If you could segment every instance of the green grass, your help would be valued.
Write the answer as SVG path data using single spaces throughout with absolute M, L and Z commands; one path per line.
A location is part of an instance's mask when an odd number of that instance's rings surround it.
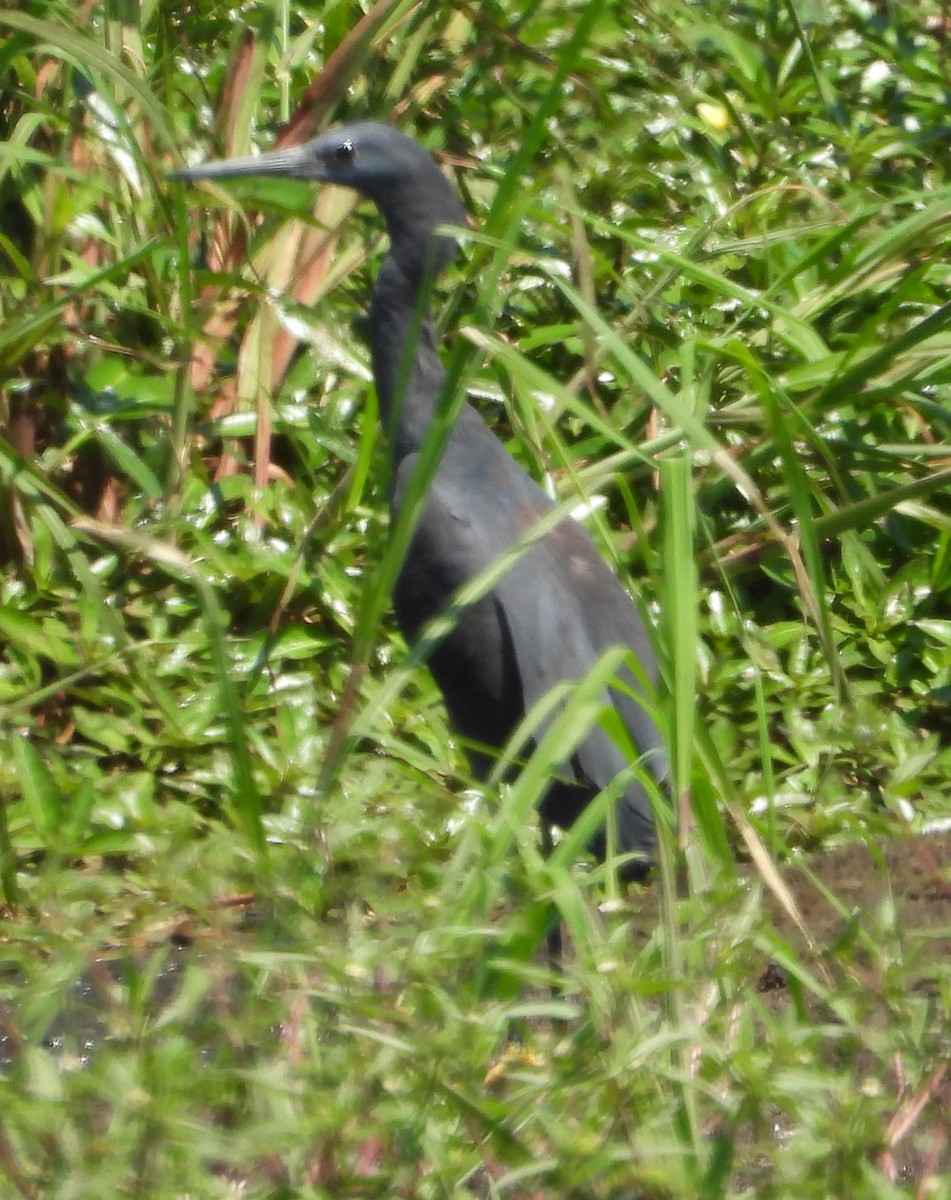
M 946 926 L 923 962 L 896 913 L 916 877 L 875 875 L 840 927 L 813 951 L 765 903 L 785 859 L 915 832 L 949 814 L 951 647 L 951 309 L 947 244 L 951 207 L 943 4 L 672 2 L 662 6 L 562 0 L 458 6 L 412 3 L 86 6 L 38 1 L 0 16 L 4 93 L 0 166 L 0 885 L 6 903 L 0 993 L 0 1196 L 96 1196 L 719 1197 L 940 1196 L 951 1184 L 947 1126 L 950 992 Z M 681 841 L 665 833 L 661 870 L 649 896 L 620 894 L 610 872 L 582 866 L 583 829 L 542 859 L 531 814 L 552 760 L 595 716 L 596 680 L 579 690 L 516 784 L 473 793 L 434 686 L 387 616 L 400 539 L 387 530 L 385 456 L 359 323 L 383 244 L 378 216 L 342 191 L 256 182 L 197 192 L 165 179 L 183 161 L 268 147 L 285 121 L 308 130 L 367 116 L 392 119 L 446 158 L 476 223 L 439 303 L 455 397 L 473 396 L 519 460 L 569 508 L 587 500 L 593 536 L 657 625 Z M 564 969 L 553 972 L 543 949 L 554 911 L 568 934 Z M 755 988 L 768 958 L 790 979 L 781 1003 Z

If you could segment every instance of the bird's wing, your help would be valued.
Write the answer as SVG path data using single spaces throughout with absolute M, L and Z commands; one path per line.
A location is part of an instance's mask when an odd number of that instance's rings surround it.
M 557 561 L 549 552 L 537 556 L 526 579 L 517 565 L 496 589 L 516 656 L 526 711 L 558 683 L 583 678 L 612 645 L 631 647 L 633 624 L 640 625 L 635 613 L 615 606 L 616 625 L 604 625 L 603 598 L 596 599 L 594 612 L 584 607 L 584 594 L 570 591 L 563 581 Z M 553 783 L 541 808 L 546 818 L 563 827 L 571 826 L 594 793 L 608 786 L 632 761 L 629 754 L 599 721 L 593 724 L 561 767 L 558 778 L 574 779 L 575 787 Z M 667 774 L 667 762 L 657 729 L 644 704 L 645 690 L 626 666 L 618 669 L 619 686 L 606 689 L 601 698 L 604 706 L 613 708 L 655 777 L 662 780 Z M 642 783 L 631 777 L 613 808 L 617 848 L 623 853 L 639 853 L 652 857 L 656 839 L 650 799 Z M 592 848 L 602 858 L 605 850 L 604 834 L 598 835 Z M 650 677 L 653 666 L 652 656 L 640 664 Z M 625 607 L 632 602 L 624 595 Z
M 635 665 L 634 672 L 626 664 L 617 671 L 618 685 L 605 700 L 615 707 L 641 754 L 659 750 L 660 739 L 645 702 L 656 681 L 656 662 L 648 636 L 629 596 L 598 554 L 587 535 L 573 522 L 566 521 L 530 549 L 497 584 L 495 590 L 508 620 L 523 685 L 526 709 L 559 682 L 583 678 L 607 650 L 618 645 L 631 652 Z M 596 766 L 588 776 L 601 787 L 610 780 Z
M 654 777 L 664 781 L 668 772 L 667 758 L 651 711 L 651 693 L 656 679 L 656 661 L 645 629 L 628 594 L 601 558 L 585 531 L 569 519 L 529 549 L 493 589 L 507 623 L 521 681 L 526 711 L 557 684 L 585 677 L 607 650 L 618 645 L 630 651 L 635 665 L 633 670 L 625 664 L 617 670 L 618 685 L 604 691 L 603 705 L 613 707 Z M 586 733 L 569 762 L 579 782 L 598 790 L 607 786 L 631 761 L 623 749 L 599 722 Z M 621 851 L 651 851 L 655 843 L 650 803 L 644 787 L 632 780 L 617 805 L 618 844 Z M 554 789 L 546 814 L 558 824 L 570 824 L 577 812 L 559 812 L 561 804 L 578 805 L 577 795 Z

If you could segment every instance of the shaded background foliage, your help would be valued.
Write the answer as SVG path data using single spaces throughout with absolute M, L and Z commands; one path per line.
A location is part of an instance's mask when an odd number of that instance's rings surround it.
M 729 1034 L 729 1004 L 754 970 L 742 939 L 772 946 L 770 924 L 712 927 L 708 899 L 631 950 L 632 905 L 613 895 L 600 916 L 589 901 L 603 881 L 539 862 L 529 819 L 534 781 L 476 806 L 435 692 L 385 619 L 386 473 L 360 319 L 383 243 L 377 216 L 342 192 L 259 182 L 194 195 L 163 178 L 184 159 L 242 153 L 365 115 L 391 119 L 442 155 L 474 221 L 440 317 L 461 381 L 527 467 L 557 495 L 585 502 L 603 550 L 659 621 L 678 778 L 696 803 L 692 890 L 762 840 L 775 857 L 914 827 L 947 815 L 951 554 L 949 545 L 948 16 L 944 4 L 696 3 L 305 4 L 70 6 L 39 1 L 0 17 L 4 90 L 0 104 L 0 490 L 3 885 L 13 918 L 8 983 L 15 1039 L 12 1176 L 55 1195 L 71 1174 L 140 1193 L 159 1168 L 172 1192 L 226 1188 L 230 1168 L 262 1195 L 281 1185 L 309 1194 L 354 1175 L 418 1196 L 558 1187 L 566 1194 L 732 1195 L 755 1163 L 764 1195 L 905 1194 L 881 1153 L 898 1093 L 888 1065 L 903 1054 L 911 1093 L 947 1047 L 946 1028 L 907 1009 L 910 975 L 878 963 L 891 1018 L 863 1042 L 869 1094 L 855 1096 L 855 1048 L 865 1013 L 846 987 L 835 1030 L 780 1022 L 767 1051 L 752 1035 L 760 1012 Z M 552 982 L 535 955 L 553 904 L 570 930 L 575 953 L 547 1007 L 521 991 Z M 720 1002 L 693 1009 L 671 982 L 713 958 Z M 82 1071 L 37 1045 L 57 1027 L 72 1046 L 88 1027 L 102 1049 Z M 796 1162 L 778 1152 L 760 1112 L 768 1100 L 798 1133 Z M 170 930 L 202 947 L 164 984 Z M 529 1019 L 524 1059 L 498 1052 L 513 1019 Z M 63 1137 L 42 1142 L 49 1096 L 63 1115 Z M 640 1002 L 660 993 L 666 1024 L 660 1034 Z M 94 1148 L 104 1127 L 120 1130 L 108 1162 Z M 105 947 L 122 969 L 88 977 Z M 702 1138 L 715 1125 L 740 1166 Z M 236 918 L 256 893 L 253 929 Z

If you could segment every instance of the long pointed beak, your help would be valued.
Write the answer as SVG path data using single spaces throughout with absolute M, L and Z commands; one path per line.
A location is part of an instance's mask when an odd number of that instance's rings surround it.
M 195 181 L 244 177 L 276 177 L 283 176 L 306 180 L 321 180 L 323 176 L 320 163 L 306 144 L 256 155 L 212 161 L 170 173 L 169 178 L 174 180 Z

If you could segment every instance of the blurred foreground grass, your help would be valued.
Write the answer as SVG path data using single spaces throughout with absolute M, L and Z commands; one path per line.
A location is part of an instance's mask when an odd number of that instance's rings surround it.
M 99 8 L 40 1 L 0 16 L 7 84 L 0 110 L 0 396 L 0 589 L 0 874 L 6 900 L 1 1158 L 7 1195 L 777 1197 L 941 1195 L 951 1184 L 947 1138 L 950 987 L 945 932 L 922 964 L 903 927 L 904 895 L 946 895 L 946 842 L 912 842 L 816 932 L 824 957 L 780 923 L 732 862 L 752 856 L 762 880 L 787 856 L 892 838 L 948 817 L 951 584 L 947 109 L 948 15 L 943 4 L 756 3 L 416 5 L 404 3 Z M 377 217 L 333 189 L 255 185 L 190 194 L 162 177 L 185 158 L 240 153 L 290 130 L 363 116 L 391 117 L 445 156 L 476 222 L 442 314 L 460 378 L 523 462 L 561 496 L 585 500 L 604 551 L 656 619 L 668 686 L 663 720 L 695 818 L 677 905 L 671 852 L 650 898 L 620 896 L 602 873 L 540 860 L 530 815 L 541 770 L 499 795 L 473 795 L 433 687 L 383 618 L 386 474 L 359 322 L 382 241 Z M 569 935 L 565 969 L 553 975 L 539 950 L 554 906 Z M 768 990 L 767 960 L 782 964 L 788 1000 L 775 1005 Z

